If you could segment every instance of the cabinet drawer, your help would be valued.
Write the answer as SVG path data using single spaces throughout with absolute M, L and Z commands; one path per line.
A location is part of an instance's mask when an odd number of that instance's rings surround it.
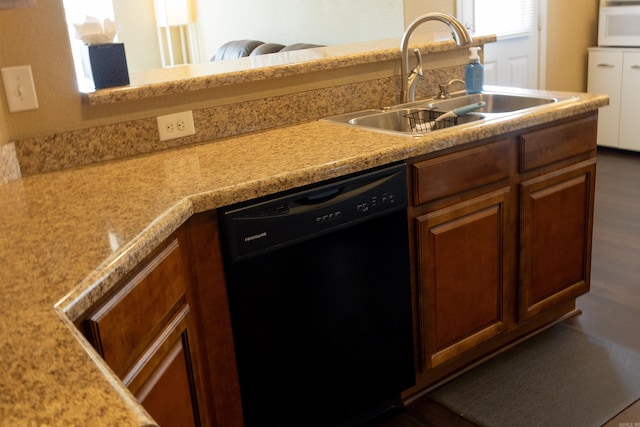
M 414 190 L 414 204 L 418 205 L 473 189 L 488 184 L 509 178 L 509 156 L 511 140 L 505 139 L 455 153 L 413 164 Z
M 524 172 L 591 151 L 596 150 L 597 126 L 597 114 L 564 124 L 559 125 L 524 134 L 519 136 L 520 154 L 519 171 Z
M 188 279 L 188 275 L 183 261 L 181 248 L 177 239 L 172 239 L 168 245 L 151 259 L 113 295 L 85 319 L 86 331 L 89 339 L 112 369 L 121 376 L 134 358 L 138 355 L 153 336 L 179 307 L 179 303 L 183 302 Z

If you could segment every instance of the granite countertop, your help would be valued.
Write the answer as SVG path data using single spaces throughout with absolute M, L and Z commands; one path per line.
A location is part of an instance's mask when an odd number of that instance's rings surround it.
M 131 85 L 113 88 L 101 89 L 84 94 L 87 104 L 95 106 L 155 97 L 161 95 L 190 92 L 217 87 L 296 75 L 302 71 L 308 73 L 382 61 L 399 59 L 401 53 L 398 48 L 400 39 L 390 39 L 281 52 L 276 55 L 261 55 L 239 58 L 232 61 L 216 61 L 182 67 L 167 68 L 131 73 Z M 416 34 L 412 39 L 412 47 L 419 47 L 423 53 L 432 53 L 448 51 L 454 46 L 450 33 L 431 32 L 426 34 Z M 496 35 L 474 35 L 473 46 L 496 41 Z
M 155 247 L 193 214 L 272 193 L 425 154 L 483 138 L 592 111 L 608 103 L 608 97 L 599 95 L 575 94 L 577 98 L 537 109 L 535 113 L 517 114 L 491 122 L 480 122 L 412 138 L 362 130 L 336 124 L 317 121 L 86 167 L 24 178 L 0 186 L 0 260 L 0 335 L 2 339 L 0 358 L 3 373 L 0 379 L 0 425 L 147 425 L 153 422 L 72 325 L 72 321 L 102 295 Z

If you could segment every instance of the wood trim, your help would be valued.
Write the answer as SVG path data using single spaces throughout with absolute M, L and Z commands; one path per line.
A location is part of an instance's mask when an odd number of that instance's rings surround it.
M 193 252 L 192 267 L 197 279 L 197 299 L 190 301 L 199 321 L 198 327 L 202 330 L 202 341 L 197 343 L 203 350 L 207 358 L 207 372 L 203 372 L 203 384 L 208 387 L 206 391 L 208 395 L 206 403 L 211 416 L 210 425 L 221 427 L 243 427 L 244 423 L 243 418 L 239 382 L 226 285 L 216 212 L 210 211 L 193 216 L 186 225 L 189 239 Z

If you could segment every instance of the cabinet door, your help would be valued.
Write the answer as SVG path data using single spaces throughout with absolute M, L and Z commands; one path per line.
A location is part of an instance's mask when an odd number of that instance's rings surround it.
M 198 401 L 196 397 L 195 380 L 196 376 L 192 362 L 193 358 L 189 343 L 189 335 L 191 319 L 189 307 L 185 305 L 168 324 L 128 373 L 123 377 L 123 382 L 154 419 L 162 426 L 188 427 L 200 425 L 199 418 Z
M 610 100 L 609 106 L 599 109 L 599 116 L 597 136 L 597 144 L 604 146 L 617 147 L 619 138 L 620 114 L 621 110 L 620 107 L 622 84 L 622 73 L 623 55 L 621 50 L 596 51 L 592 50 L 589 53 L 588 78 L 588 91 L 592 93 L 605 94 L 609 96 Z
M 173 238 L 136 271 L 120 288 L 84 320 L 85 334 L 89 340 L 116 374 L 121 377 L 157 333 L 159 327 L 179 306 L 184 299 L 190 276 L 184 261 L 185 249 L 178 238 Z
M 503 189 L 415 218 L 418 236 L 420 294 L 418 298 L 422 346 L 420 357 L 424 369 L 439 365 L 505 330 L 506 305 L 509 273 L 507 242 L 509 218 L 508 210 L 509 190 Z
M 589 285 L 595 175 L 595 159 L 526 181 L 521 184 L 520 263 L 520 281 L 519 316 L 520 320 L 529 319 L 558 304 L 569 301 L 588 291 Z
M 196 351 L 198 334 L 195 329 L 189 302 L 194 279 L 190 265 L 190 252 L 182 229 L 170 238 L 155 252 L 108 298 L 89 314 L 83 322 L 86 336 L 108 364 L 138 398 L 147 411 L 162 425 L 179 426 L 200 425 L 200 420 L 207 420 L 210 409 L 205 405 L 198 406 L 198 400 L 204 400 L 201 365 L 206 359 L 201 349 Z
M 640 121 L 638 117 L 638 96 L 640 93 L 640 53 L 632 52 L 624 52 L 622 79 L 622 91 L 620 115 L 620 123 L 619 148 L 636 151 L 640 151 Z

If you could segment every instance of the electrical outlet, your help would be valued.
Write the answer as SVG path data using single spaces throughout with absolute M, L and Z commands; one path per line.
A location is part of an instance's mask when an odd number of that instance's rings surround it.
M 195 134 L 195 129 L 193 119 L 192 110 L 158 117 L 157 120 L 159 135 L 161 141 L 188 136 Z

